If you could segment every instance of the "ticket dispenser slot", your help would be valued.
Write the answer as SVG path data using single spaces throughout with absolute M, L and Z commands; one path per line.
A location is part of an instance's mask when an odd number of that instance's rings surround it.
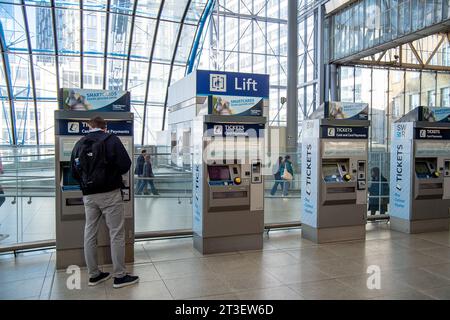
M 415 173 L 416 177 L 415 184 L 415 199 L 442 199 L 443 193 L 443 185 L 444 181 L 441 173 L 438 167 L 437 158 L 416 158 L 415 163 Z

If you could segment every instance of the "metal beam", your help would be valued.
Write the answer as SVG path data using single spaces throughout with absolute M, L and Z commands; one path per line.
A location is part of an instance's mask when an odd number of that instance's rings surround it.
M 169 74 L 166 91 L 165 99 L 164 104 L 163 117 L 162 126 L 161 130 L 164 130 L 167 110 L 168 95 L 169 87 L 171 82 L 174 64 L 178 50 L 178 47 L 181 36 L 183 30 L 184 22 L 186 18 L 191 2 L 191 0 L 188 0 L 182 17 L 180 23 L 179 29 L 175 43 L 174 49 L 171 60 Z
M 111 0 L 107 0 L 106 14 L 105 31 L 105 44 L 103 58 L 104 58 L 103 73 L 103 82 L 102 87 L 104 91 L 106 89 L 107 71 L 107 61 L 108 63 L 107 55 L 108 51 L 109 33 L 109 26 L 110 14 Z
M 413 53 L 420 65 L 423 65 L 424 64 L 422 59 L 418 53 L 412 42 L 408 43 L 408 44 Z M 403 59 L 400 59 L 400 63 L 403 63 Z M 400 47 L 400 50 L 402 50 L 402 47 Z
M 360 60 L 347 63 L 346 62 L 345 66 L 356 66 L 361 65 L 370 66 L 401 69 L 422 70 L 438 71 L 445 72 L 450 72 L 450 66 L 423 65 L 407 63 L 402 63 L 401 65 L 395 62 L 388 62 L 382 61 L 378 62 L 374 62 L 367 60 Z
M 125 87 L 124 85 L 125 90 L 128 90 L 128 83 L 129 77 L 130 63 L 131 51 L 133 40 L 134 29 L 136 12 L 138 3 L 138 0 L 135 0 L 133 5 L 131 21 L 130 35 L 129 44 L 126 63 L 127 63 L 126 68 L 125 83 Z
M 36 143 L 39 147 L 40 143 L 39 134 L 38 116 L 36 88 L 34 68 L 33 58 L 30 37 L 29 27 L 26 10 L 25 4 L 25 0 L 21 0 L 22 7 L 22 11 L 24 22 L 24 28 L 26 37 L 29 60 L 30 74 L 32 86 L 32 90 L 34 110 L 35 116 L 34 118 L 35 124 Z
M 145 131 L 146 118 L 147 108 L 148 98 L 149 86 L 151 74 L 151 70 L 156 43 L 159 28 L 160 20 L 165 1 L 166 0 L 161 0 L 161 1 L 157 16 L 155 28 L 151 51 L 149 57 L 149 63 L 147 75 L 147 80 L 145 92 L 144 102 L 143 125 L 142 131 L 141 144 L 144 145 Z
M 286 144 L 287 152 L 291 152 L 295 154 L 297 152 L 298 138 L 298 93 L 297 89 L 298 77 L 298 34 L 297 11 L 297 0 L 290 0 L 288 3 L 288 49 L 287 62 L 288 66 L 287 75 L 287 95 L 286 116 L 287 120 L 286 127 Z
M 2 53 L 3 69 L 5 77 L 5 82 L 7 90 L 9 105 L 10 118 L 11 124 L 11 135 L 10 144 L 16 145 L 17 141 L 17 137 L 15 121 L 15 115 L 14 104 L 13 91 L 11 77 L 11 73 L 9 67 L 9 61 L 6 42 L 5 36 L 2 24 L 0 20 L 0 48 Z
M 425 63 L 425 65 L 428 65 L 431 61 L 432 59 L 435 55 L 438 50 L 439 49 L 446 38 L 446 36 L 447 35 L 443 34 L 440 40 L 432 52 Z
M 80 10 L 80 87 L 83 88 L 84 86 L 84 66 L 83 68 L 84 62 L 84 57 L 83 50 L 84 52 L 83 41 L 84 37 L 83 35 L 84 29 L 83 18 L 83 14 L 84 10 L 83 9 L 84 5 L 83 0 L 79 0 Z
M 58 104 L 60 100 L 60 90 L 59 90 L 61 87 L 60 83 L 59 62 L 59 52 L 57 35 L 56 24 L 56 11 L 55 0 L 51 0 L 51 11 L 52 19 L 53 35 L 55 51 L 55 61 L 56 75 L 57 95 Z

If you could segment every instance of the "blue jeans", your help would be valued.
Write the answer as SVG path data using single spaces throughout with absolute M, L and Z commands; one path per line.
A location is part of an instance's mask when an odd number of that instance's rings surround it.
M 275 195 L 276 192 L 278 188 L 278 186 L 279 184 L 282 189 L 283 187 L 283 182 L 279 180 L 275 180 L 275 181 L 270 193 L 272 196 Z
M 156 195 L 158 193 L 156 189 L 154 184 L 153 179 L 142 178 L 141 176 L 142 179 L 140 179 L 138 185 L 137 189 L 136 194 L 142 194 L 144 190 L 147 185 L 151 185 L 150 186 L 152 194 Z
M 283 184 L 283 196 L 287 196 L 288 195 L 288 191 L 290 186 L 290 182 L 288 181 L 284 181 Z

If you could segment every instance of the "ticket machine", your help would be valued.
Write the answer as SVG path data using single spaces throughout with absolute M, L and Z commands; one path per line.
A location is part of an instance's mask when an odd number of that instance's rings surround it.
M 194 122 L 194 158 L 193 177 L 194 181 L 193 200 L 193 217 L 194 247 L 203 254 L 231 251 L 252 250 L 262 249 L 263 243 L 264 219 L 264 184 L 262 172 L 262 160 L 264 144 L 263 136 L 266 117 L 222 116 L 204 115 L 198 117 Z
M 72 265 L 85 266 L 83 243 L 85 216 L 82 194 L 78 182 L 72 178 L 70 159 L 73 148 L 77 141 L 87 134 L 89 129 L 87 123 L 94 113 L 85 111 L 55 110 L 55 160 L 56 204 L 56 263 L 58 269 Z M 124 145 L 131 159 L 133 159 L 133 114 L 129 112 L 94 112 L 107 121 L 107 130 L 119 137 Z M 126 262 L 134 262 L 134 214 L 133 179 L 132 170 L 123 176 L 124 187 L 122 190 L 125 212 Z M 104 218 L 102 217 L 98 238 L 98 264 L 111 264 L 109 237 Z
M 445 230 L 449 230 L 450 211 L 450 109 L 420 106 L 412 110 L 393 124 L 391 150 L 391 156 L 390 195 L 391 203 L 389 211 L 391 229 L 407 233 L 418 233 Z
M 319 243 L 348 240 L 365 239 L 365 228 L 367 212 L 367 173 L 368 151 L 368 128 L 370 123 L 367 119 L 367 113 L 368 105 L 363 103 L 327 102 L 319 108 L 303 123 L 302 142 L 302 175 L 301 180 L 302 212 L 301 217 L 303 237 Z

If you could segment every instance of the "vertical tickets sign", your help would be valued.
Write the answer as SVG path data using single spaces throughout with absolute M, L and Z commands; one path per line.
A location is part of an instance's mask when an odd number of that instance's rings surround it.
M 317 216 L 318 188 L 318 168 L 317 170 L 318 162 L 319 132 L 320 125 L 319 120 L 309 120 L 303 122 L 302 153 L 302 163 L 301 188 L 302 208 L 301 219 L 302 223 L 312 227 L 317 227 Z
M 401 122 L 399 123 L 394 123 L 392 127 L 392 133 L 390 175 L 390 200 L 391 198 L 389 211 L 390 215 L 397 218 L 408 220 L 410 219 L 411 204 L 413 192 L 412 188 L 411 179 L 412 162 L 413 124 L 412 122 Z

